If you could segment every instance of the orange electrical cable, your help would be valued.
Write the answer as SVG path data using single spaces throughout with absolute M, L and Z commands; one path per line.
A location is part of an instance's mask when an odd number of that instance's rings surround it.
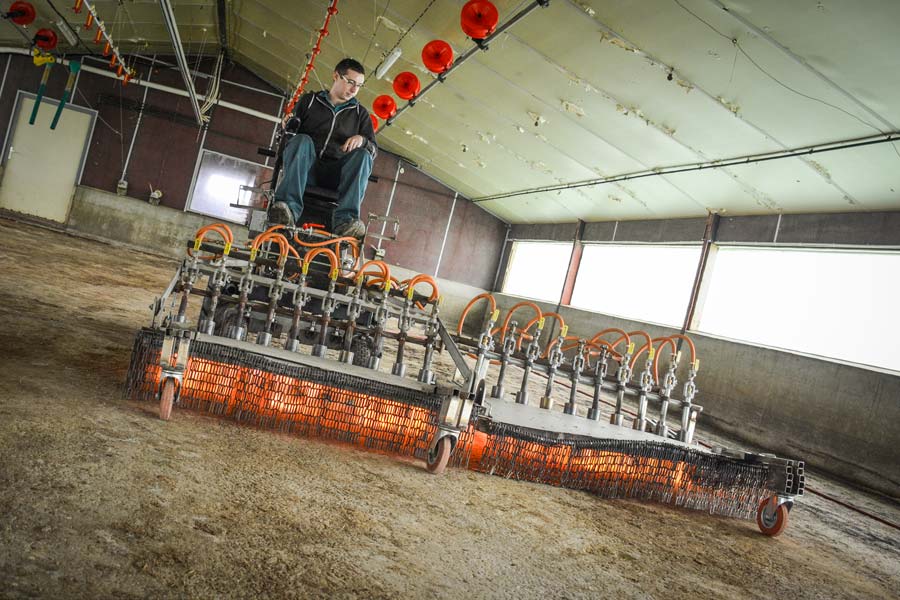
M 195 234 L 195 244 L 194 248 L 188 248 L 187 255 L 193 257 L 193 250 L 199 247 L 208 232 L 212 232 L 216 233 L 222 238 L 225 243 L 226 248 L 226 252 L 230 250 L 230 246 L 233 242 L 233 235 L 230 228 L 226 225 L 221 223 L 216 223 L 201 227 Z M 212 256 L 198 257 L 202 260 L 213 260 L 222 255 L 214 253 Z
M 477 295 L 471 299 L 462 312 L 458 323 L 457 334 L 461 336 L 464 322 L 470 310 L 478 300 L 484 299 L 488 300 L 490 307 L 490 314 L 492 315 L 496 309 L 496 302 L 493 296 L 489 293 L 485 292 Z
M 367 280 L 365 284 L 366 287 L 372 287 L 384 284 L 386 280 L 384 277 L 378 277 L 371 279 Z M 389 278 L 393 287 L 399 290 L 401 286 L 401 282 L 391 275 Z
M 558 344 L 558 337 L 550 341 L 544 351 L 541 355 L 541 358 L 548 358 L 550 351 Z M 576 341 L 582 339 L 577 336 L 565 336 L 562 341 Z M 576 344 L 571 344 L 567 346 L 564 344 L 561 348 L 561 352 L 564 352 L 572 348 L 577 346 L 577 342 Z
M 329 261 L 331 266 L 331 274 L 332 278 L 336 278 L 339 266 L 339 261 L 336 254 L 330 248 L 318 247 L 320 248 L 315 248 L 306 253 L 303 260 L 305 266 L 308 266 L 314 258 L 320 254 L 324 254 Z
M 591 343 L 595 342 L 603 335 L 614 332 L 621 334 L 624 338 L 627 344 L 631 344 L 630 335 L 621 329 L 615 328 L 607 328 L 595 334 L 590 340 Z
M 674 334 L 668 337 L 672 339 L 680 339 L 684 340 L 688 344 L 690 352 L 690 361 L 692 365 L 696 359 L 696 351 L 695 346 L 692 340 L 688 336 L 681 334 Z
M 630 367 L 633 368 L 636 363 L 638 356 L 651 347 L 652 347 L 652 343 L 651 336 L 647 333 L 641 330 L 637 330 L 628 332 L 628 336 L 642 336 L 647 340 L 634 354 L 630 362 Z M 618 338 L 613 344 L 613 348 L 617 347 L 620 342 L 626 340 L 624 335 Z
M 609 355 L 617 361 L 621 362 L 623 356 L 614 350 L 611 344 L 605 340 L 600 339 L 595 342 L 588 341 L 585 345 L 586 354 L 593 356 L 597 354 L 605 348 L 609 351 Z M 591 352 L 592 348 L 598 352 Z
M 405 285 L 407 290 L 414 290 L 415 286 L 420 283 L 424 283 L 430 285 L 432 289 L 432 293 L 426 302 L 432 302 L 439 297 L 439 292 L 437 284 L 431 276 L 420 274 L 402 282 L 401 285 Z
M 520 350 L 523 339 L 526 339 L 531 342 L 532 336 L 526 332 L 542 318 L 552 317 L 556 319 L 561 331 L 565 329 L 566 325 L 564 319 L 558 313 L 550 312 L 534 318 L 526 324 L 524 328 L 520 329 L 519 336 L 517 342 L 516 349 Z
M 667 343 L 671 345 L 673 353 L 677 351 L 677 347 L 674 341 L 671 337 L 662 337 L 660 338 L 654 338 L 652 342 L 661 342 L 656 351 L 653 362 L 653 368 L 654 378 L 658 385 L 659 382 L 658 371 L 658 363 L 661 352 L 663 348 Z
M 541 309 L 534 303 L 529 301 L 525 301 L 515 304 L 509 311 L 500 330 L 501 334 L 500 338 L 501 342 L 505 339 L 509 323 L 514 312 L 520 308 L 525 306 L 530 307 L 534 310 L 539 319 L 542 315 Z

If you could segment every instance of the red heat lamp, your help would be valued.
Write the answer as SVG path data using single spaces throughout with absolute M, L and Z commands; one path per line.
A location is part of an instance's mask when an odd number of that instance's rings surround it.
M 448 70 L 451 66 L 453 62 L 453 51 L 450 45 L 446 42 L 442 40 L 433 40 L 425 45 L 422 51 L 422 59 L 424 64 L 429 71 L 440 74 Z
M 393 89 L 396 95 L 402 99 L 406 100 L 410 100 L 420 93 L 421 86 L 420 82 L 416 75 L 411 72 L 406 71 L 400 73 L 394 78 L 393 85 Z
M 377 132 L 377 131 L 379 127 L 379 123 L 378 118 L 374 115 L 370 115 L 371 120 L 373 128 L 373 131 Z
M 391 118 L 396 114 L 397 108 L 395 100 L 390 95 L 380 95 L 373 101 L 373 112 L 384 120 Z
M 497 26 L 499 19 L 499 14 L 497 9 L 494 4 L 487 0 L 471 0 L 462 7 L 460 20 L 461 22 L 461 27 L 465 34 L 475 40 L 480 40 L 486 38 L 494 32 Z
M 36 19 L 36 11 L 30 3 L 21 1 L 12 2 L 8 12 L 3 15 L 4 17 L 9 19 L 16 24 L 22 26 L 30 25 Z
M 37 31 L 34 37 L 34 44 L 43 50 L 48 51 L 53 50 L 58 44 L 58 35 L 51 29 L 44 28 Z

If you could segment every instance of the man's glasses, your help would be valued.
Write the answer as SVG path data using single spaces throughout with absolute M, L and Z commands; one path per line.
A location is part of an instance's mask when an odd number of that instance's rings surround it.
M 339 73 L 339 76 L 349 85 L 353 87 L 358 89 L 362 88 L 364 84 L 348 78 L 344 75 Z

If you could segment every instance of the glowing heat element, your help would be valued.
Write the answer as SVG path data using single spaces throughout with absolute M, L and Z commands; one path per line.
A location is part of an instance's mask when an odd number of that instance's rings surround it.
M 684 462 L 641 456 L 590 448 L 575 449 L 569 444 L 546 445 L 507 437 L 490 450 L 490 463 L 504 465 L 509 473 L 503 473 L 496 466 L 492 470 L 495 474 L 506 475 L 537 482 L 577 489 L 592 489 L 600 482 L 606 487 L 619 487 L 622 496 L 630 496 L 631 487 L 651 488 L 674 495 L 700 490 L 691 478 L 697 468 Z
M 409 455 L 426 446 L 434 430 L 433 415 L 428 409 L 367 394 L 313 382 L 298 378 L 206 359 L 191 357 L 188 362 L 180 392 L 184 404 L 208 403 L 221 407 L 218 413 L 232 416 L 238 410 L 243 421 L 255 418 L 260 422 L 265 421 L 279 428 L 297 429 L 315 437 L 334 437 L 360 446 Z M 146 367 L 145 381 L 158 381 L 162 371 L 158 365 L 151 364 Z
M 182 406 L 218 406 L 214 412 L 282 430 L 294 431 L 312 437 L 332 438 L 366 448 L 410 456 L 426 449 L 435 432 L 435 416 L 429 409 L 299 378 L 192 356 L 188 362 L 180 392 Z M 494 474 L 570 488 L 592 490 L 600 483 L 620 489 L 620 495 L 628 497 L 637 488 L 651 488 L 671 497 L 705 490 L 694 481 L 696 467 L 684 462 L 589 448 L 576 449 L 572 445 L 563 443 L 549 445 L 505 436 L 497 436 L 475 430 L 472 426 L 460 436 L 455 463 L 473 470 L 486 469 Z M 144 382 L 158 382 L 161 375 L 159 364 L 146 364 Z

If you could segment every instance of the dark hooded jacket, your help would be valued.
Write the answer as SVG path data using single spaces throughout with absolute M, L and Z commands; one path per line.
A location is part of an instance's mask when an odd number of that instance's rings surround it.
M 313 140 L 317 156 L 321 159 L 332 160 L 342 158 L 345 154 L 340 148 L 349 137 L 359 134 L 366 138 L 365 149 L 375 158 L 377 151 L 374 128 L 368 111 L 354 98 L 338 107 L 333 107 L 326 91 L 306 93 L 299 98 L 295 106 L 294 114 L 301 121 L 297 132 L 309 135 Z

